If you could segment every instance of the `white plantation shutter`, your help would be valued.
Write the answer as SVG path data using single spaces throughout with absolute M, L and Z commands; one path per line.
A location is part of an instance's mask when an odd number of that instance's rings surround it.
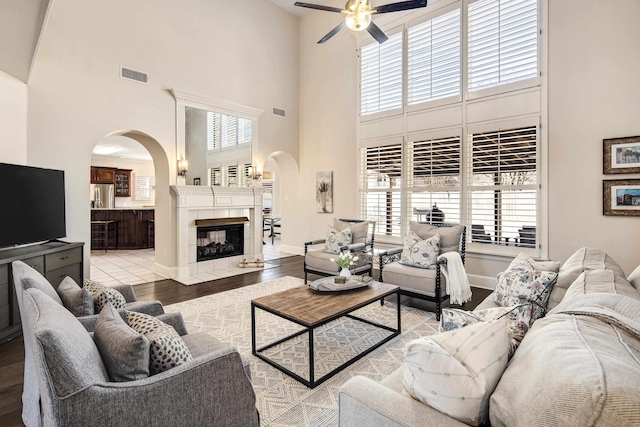
M 375 42 L 361 48 L 361 116 L 374 113 L 402 108 L 402 78 L 403 72 L 402 31 L 393 35 L 383 44 Z
M 209 178 L 208 185 L 211 186 L 221 186 L 222 184 L 222 171 L 220 167 L 215 167 L 217 168 L 210 168 L 209 171 Z
M 482 243 L 490 243 L 496 245 L 516 245 L 522 247 L 537 247 L 537 206 L 538 202 L 537 126 L 521 128 L 469 134 L 469 148 L 468 175 L 469 180 L 467 208 L 472 240 L 477 242 L 483 239 Z M 482 230 L 490 236 L 481 239 L 473 230 Z
M 220 114 L 212 112 L 207 112 L 207 149 L 211 150 L 220 149 Z
M 238 187 L 238 166 L 234 165 L 223 167 L 223 186 L 230 187 Z
M 470 91 L 477 90 L 537 77 L 538 73 L 538 19 L 537 0 L 480 0 L 469 4 L 468 53 L 469 70 L 468 75 L 468 87 Z
M 241 165 L 243 172 L 243 174 L 241 178 L 242 178 L 239 186 L 244 187 L 249 187 L 252 185 L 252 181 L 251 174 L 252 164 L 243 164 Z
M 222 148 L 229 147 L 234 147 L 237 143 L 237 130 L 238 118 L 236 117 L 225 115 L 221 115 L 221 144 Z
M 252 121 L 247 119 L 238 118 L 238 144 L 246 143 L 250 143 L 252 139 Z
M 439 220 L 437 216 L 430 217 L 430 212 L 435 205 L 444 215 L 444 222 L 460 223 L 461 219 L 460 211 L 461 205 L 460 195 L 461 189 L 461 139 L 459 135 L 454 137 L 408 142 L 407 153 L 408 186 L 407 197 L 407 220 L 422 221 Z
M 410 105 L 460 94 L 461 71 L 460 67 L 461 55 L 461 41 L 460 8 L 415 26 L 408 29 L 408 104 Z
M 361 214 L 363 218 L 376 221 L 376 234 L 395 236 L 400 236 L 401 232 L 402 209 L 401 203 L 402 159 L 402 143 L 373 147 L 361 148 Z

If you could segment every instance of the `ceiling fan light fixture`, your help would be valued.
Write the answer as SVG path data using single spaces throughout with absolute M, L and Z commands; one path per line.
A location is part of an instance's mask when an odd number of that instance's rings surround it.
M 372 19 L 371 14 L 367 12 L 356 12 L 348 14 L 345 19 L 346 24 L 349 29 L 355 31 L 361 31 L 366 30 L 370 23 Z

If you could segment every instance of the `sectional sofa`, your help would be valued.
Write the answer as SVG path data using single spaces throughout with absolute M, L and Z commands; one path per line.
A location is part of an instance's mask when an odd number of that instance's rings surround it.
M 628 278 L 614 260 L 603 251 L 595 248 L 581 248 L 560 267 L 555 285 L 550 295 L 547 316 L 535 321 L 507 366 L 489 399 L 489 418 L 492 426 L 636 426 L 640 425 L 640 268 Z M 409 395 L 403 386 L 404 365 L 380 382 L 357 376 L 346 382 L 339 391 L 340 427 L 373 426 L 463 426 L 467 424 L 434 409 Z M 477 309 L 495 307 L 494 298 L 491 294 Z

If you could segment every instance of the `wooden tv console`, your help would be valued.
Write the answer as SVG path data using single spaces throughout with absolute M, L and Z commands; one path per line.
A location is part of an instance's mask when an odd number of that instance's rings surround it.
M 79 284 L 83 284 L 83 250 L 84 242 L 70 243 L 59 241 L 54 241 L 45 243 L 9 249 L 0 251 L 0 345 L 21 334 L 21 321 L 14 286 L 11 265 L 13 261 L 21 260 L 31 266 L 43 275 L 54 287 L 58 286 L 64 277 L 70 276 Z

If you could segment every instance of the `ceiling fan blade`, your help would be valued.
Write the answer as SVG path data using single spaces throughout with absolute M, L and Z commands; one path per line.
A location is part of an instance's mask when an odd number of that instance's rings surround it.
M 416 0 L 412 1 L 404 1 L 375 7 L 375 13 L 385 13 L 401 11 L 414 9 L 428 6 L 427 5 L 427 0 Z
M 388 38 L 380 28 L 372 21 L 367 28 L 367 30 L 371 36 L 372 36 L 381 44 L 385 42 Z
M 295 6 L 303 7 L 313 9 L 325 11 L 342 13 L 343 11 L 342 9 L 334 7 L 320 5 L 307 3 L 297 2 L 295 2 L 294 5 Z
M 321 44 L 326 42 L 327 41 L 341 30 L 345 25 L 345 21 L 342 21 L 341 23 L 332 30 L 320 40 L 319 39 L 318 44 Z

